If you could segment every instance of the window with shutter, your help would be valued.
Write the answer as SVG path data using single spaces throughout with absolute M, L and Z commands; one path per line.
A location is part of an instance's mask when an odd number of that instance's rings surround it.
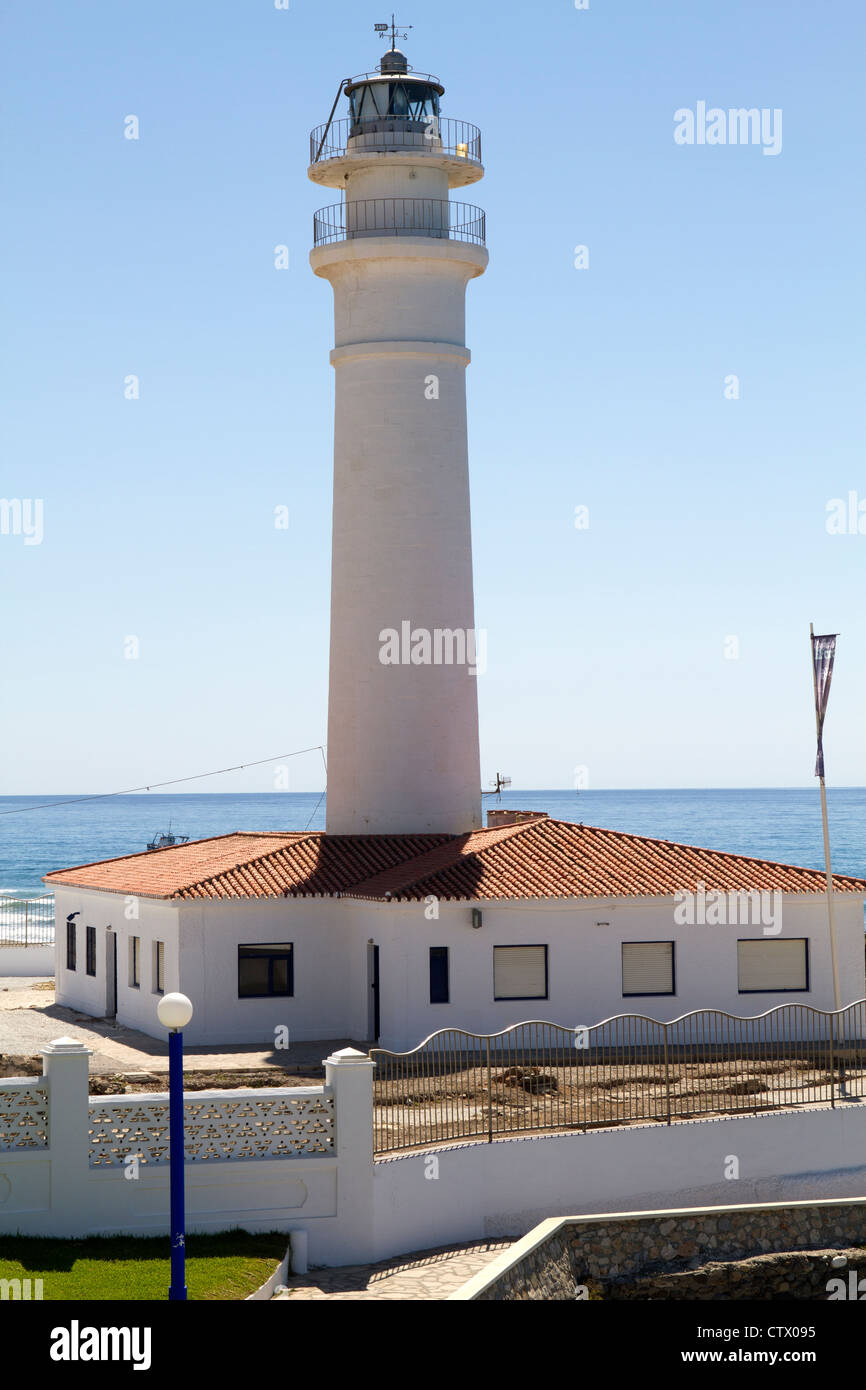
M 761 939 L 742 939 L 738 941 L 738 993 L 772 992 L 804 992 L 809 990 L 808 947 L 806 939 Z
M 154 985 L 154 992 L 160 994 L 164 993 L 164 943 L 157 940 L 154 944 L 154 967 L 153 971 Z
M 141 980 L 140 965 L 140 939 L 137 935 L 129 938 L 129 984 L 131 988 L 139 988 Z
M 91 926 L 86 926 L 86 972 L 88 976 L 96 976 L 96 928 Z
M 494 946 L 494 1000 L 546 999 L 548 994 L 547 945 L 534 946 Z
M 673 995 L 675 991 L 674 956 L 674 943 L 670 941 L 622 943 L 622 993 L 624 997 L 642 995 Z

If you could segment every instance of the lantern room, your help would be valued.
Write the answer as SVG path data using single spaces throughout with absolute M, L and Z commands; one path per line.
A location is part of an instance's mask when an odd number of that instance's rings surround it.
M 405 55 L 393 47 L 381 59 L 378 73 L 365 74 L 346 85 L 350 109 L 350 136 L 354 137 L 382 130 L 403 129 L 410 133 L 423 133 L 440 115 L 440 98 L 444 92 L 442 85 L 433 76 L 410 73 Z

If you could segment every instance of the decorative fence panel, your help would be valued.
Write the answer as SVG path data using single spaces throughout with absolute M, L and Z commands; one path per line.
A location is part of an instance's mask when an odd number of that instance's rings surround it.
M 866 1094 L 866 1001 L 860 1001 L 834 1014 L 798 1004 L 784 1005 L 757 1017 L 739 1017 L 715 1010 L 697 1011 L 665 1024 L 641 1015 L 621 1015 L 592 1026 L 568 1028 L 542 1021 L 525 1022 L 489 1036 L 453 1029 L 439 1031 L 405 1054 L 375 1048 L 369 1053 L 376 1066 L 374 1085 L 374 1149 L 382 1153 L 458 1140 L 540 1132 L 746 1113 L 852 1099 Z
M 0 1084 L 0 1151 L 47 1148 L 48 1100 L 46 1088 L 37 1081 L 18 1080 Z
M 184 1098 L 185 1161 L 269 1159 L 331 1154 L 334 1150 L 334 1096 L 328 1088 L 295 1088 L 291 1092 L 259 1090 L 193 1094 Z M 169 1107 L 167 1095 L 90 1098 L 90 1167 L 122 1165 L 127 1156 L 136 1156 L 142 1164 L 167 1164 L 169 1160 Z
M 47 894 L 28 898 L 0 896 L 0 946 L 49 945 L 54 943 L 54 894 Z

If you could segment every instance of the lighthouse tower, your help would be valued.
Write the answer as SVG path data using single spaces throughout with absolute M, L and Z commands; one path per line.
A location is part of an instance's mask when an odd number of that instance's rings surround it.
M 435 77 L 410 71 L 404 54 L 393 46 L 375 71 L 344 82 L 350 114 L 312 132 L 310 179 L 342 193 L 342 201 L 315 214 L 311 268 L 333 286 L 335 306 L 335 436 L 328 753 L 327 830 L 329 834 L 468 832 L 482 825 L 476 680 L 484 657 L 474 626 L 465 386 L 465 294 L 467 283 L 487 268 L 484 215 L 477 207 L 449 199 L 449 193 L 483 177 L 478 128 L 439 115 L 444 88 Z

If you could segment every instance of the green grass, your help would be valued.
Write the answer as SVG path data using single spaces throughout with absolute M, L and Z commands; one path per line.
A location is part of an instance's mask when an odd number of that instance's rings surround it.
M 166 1300 L 170 1281 L 169 1238 L 104 1237 L 70 1240 L 0 1235 L 0 1279 L 43 1279 L 43 1300 Z M 187 1236 L 186 1277 L 189 1300 L 240 1300 L 255 1291 L 274 1271 L 287 1250 L 288 1235 L 276 1232 L 253 1234 L 237 1230 L 213 1235 Z

